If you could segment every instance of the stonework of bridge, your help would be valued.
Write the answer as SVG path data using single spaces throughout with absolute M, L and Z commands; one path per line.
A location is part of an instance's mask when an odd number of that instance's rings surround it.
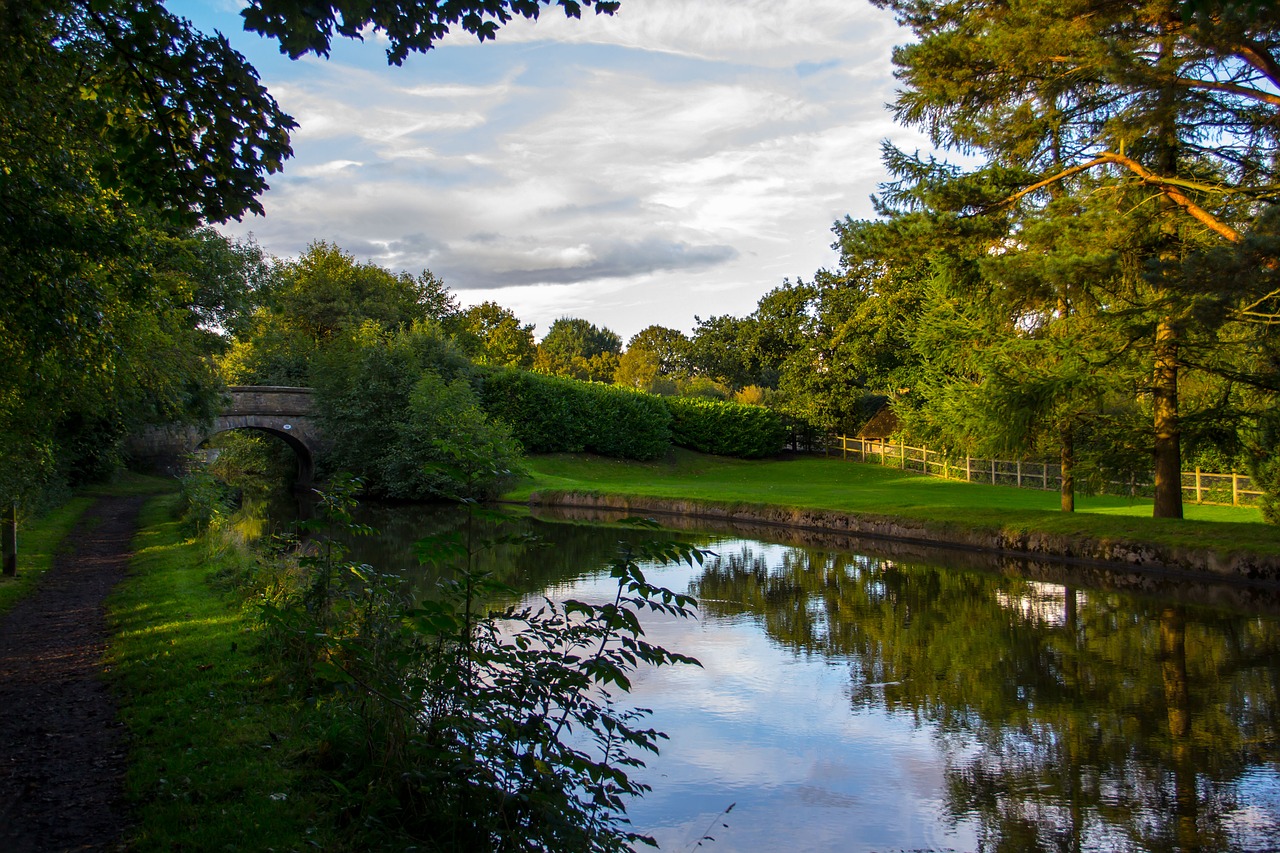
M 323 437 L 314 415 L 313 389 L 287 386 L 232 386 L 227 389 L 227 401 L 221 413 L 207 426 L 180 425 L 151 428 L 131 441 L 127 449 L 135 462 L 174 475 L 185 469 L 187 458 L 207 441 L 222 432 L 245 429 L 263 432 L 281 439 L 294 451 L 298 459 L 298 484 L 310 483 L 314 475 L 316 459 L 324 451 Z

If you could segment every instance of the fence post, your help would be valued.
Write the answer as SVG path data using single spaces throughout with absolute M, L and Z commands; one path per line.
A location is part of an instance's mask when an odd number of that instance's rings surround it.
M 899 445 L 900 470 L 905 470 L 906 448 L 905 443 Z
M 1017 487 L 1022 489 L 1022 464 L 1020 460 L 1016 464 Z
M 971 483 L 971 458 L 966 454 L 966 481 Z
M 16 577 L 17 561 L 17 500 L 12 500 L 9 505 L 3 524 L 3 576 Z
M 992 485 L 996 485 L 996 460 L 992 459 L 990 462 L 990 481 Z
M 1197 504 L 1201 503 L 1202 498 L 1201 493 L 1201 469 L 1198 464 L 1195 469 L 1195 501 Z
M 1236 472 L 1232 472 L 1232 506 L 1238 506 L 1238 495 L 1239 491 L 1238 482 L 1239 476 Z

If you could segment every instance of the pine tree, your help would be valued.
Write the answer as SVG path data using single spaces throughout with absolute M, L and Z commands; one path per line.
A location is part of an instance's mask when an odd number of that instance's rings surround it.
M 1186 279 L 1187 259 L 1201 251 L 1207 238 L 1241 244 L 1253 223 L 1280 198 L 1276 184 L 1277 110 L 1280 105 L 1280 14 L 1271 4 L 1254 7 L 1213 2 L 1185 6 L 1178 0 L 1067 0 L 1053 4 L 1026 0 L 872 0 L 893 10 L 919 40 L 894 52 L 902 87 L 895 108 L 899 121 L 925 129 L 937 145 L 984 158 L 984 167 L 969 175 L 889 149 L 888 160 L 901 179 L 885 195 L 886 204 L 972 216 L 1004 216 L 1015 210 L 1047 209 L 1057 197 L 1079 193 L 1085 176 L 1105 176 L 1125 208 L 1149 216 L 1142 255 L 1151 323 L 1148 337 L 1157 517 L 1181 517 L 1179 382 L 1188 338 L 1199 334 L 1204 282 Z M 1217 300 L 1234 303 L 1217 321 L 1276 321 L 1278 291 L 1239 292 L 1217 281 Z

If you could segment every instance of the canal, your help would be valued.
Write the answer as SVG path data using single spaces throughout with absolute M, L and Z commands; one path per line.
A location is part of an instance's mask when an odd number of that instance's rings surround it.
M 489 530 L 532 534 L 542 545 L 509 542 L 490 553 L 492 571 L 528 597 L 610 599 L 614 586 L 602 569 L 622 541 L 648 536 L 677 537 L 713 552 L 702 566 L 649 567 L 649 580 L 700 599 L 698 620 L 652 619 L 644 624 L 649 640 L 699 659 L 701 665 L 638 672 L 628 701 L 653 711 L 649 723 L 670 736 L 640 775 L 653 791 L 628 807 L 634 827 L 673 851 L 1266 851 L 1280 846 L 1280 592 L 1225 584 L 1203 584 L 1181 577 L 1130 576 L 1092 567 L 996 562 L 979 555 L 911 545 L 855 541 L 769 529 L 642 531 L 614 524 L 606 517 L 535 517 L 523 512 L 483 521 Z M 458 509 L 368 506 L 363 517 L 382 534 L 357 542 L 356 558 L 400 572 L 424 595 L 436 579 L 413 558 L 413 542 L 462 522 Z

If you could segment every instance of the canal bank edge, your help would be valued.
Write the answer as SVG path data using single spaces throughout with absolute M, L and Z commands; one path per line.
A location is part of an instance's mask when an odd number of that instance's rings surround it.
M 1098 539 L 1077 535 L 961 528 L 914 519 L 847 513 L 828 510 L 567 491 L 543 490 L 529 495 L 529 506 L 560 506 L 631 513 L 651 513 L 701 518 L 730 523 L 750 523 L 965 549 L 1007 556 L 1121 568 L 1131 571 L 1176 573 L 1280 586 L 1280 557 L 1244 552 L 1224 554 L 1206 549 L 1180 548 L 1139 542 Z

